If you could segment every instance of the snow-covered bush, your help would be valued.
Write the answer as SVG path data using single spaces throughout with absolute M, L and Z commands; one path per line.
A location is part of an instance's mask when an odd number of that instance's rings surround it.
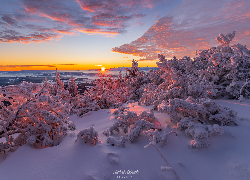
M 107 136 L 110 136 L 115 132 L 113 131 L 120 132 L 121 129 L 125 135 L 121 137 L 121 139 L 120 140 L 116 140 L 112 137 L 108 137 L 108 141 L 107 139 L 108 144 L 114 145 L 120 147 L 124 147 L 125 143 L 125 141 L 133 142 L 143 131 L 152 129 L 156 129 L 155 122 L 158 122 L 156 117 L 154 115 L 153 111 L 148 112 L 144 111 L 142 112 L 138 115 L 134 112 L 128 111 L 126 107 L 121 106 L 121 107 L 113 112 L 115 116 L 116 122 L 109 128 L 104 130 L 103 134 Z
M 86 91 L 82 94 L 84 95 L 77 94 L 75 97 L 71 97 L 70 102 L 71 105 L 70 114 L 76 114 L 81 117 L 83 116 L 90 111 L 96 111 L 100 109 L 100 108 L 96 102 L 91 96 L 91 94 Z
M 163 55 L 159 55 L 159 62 L 156 63 L 159 68 L 158 74 L 152 70 L 149 77 L 160 77 L 164 80 L 156 83 L 150 83 L 145 86 L 144 92 L 139 102 L 146 105 L 153 104 L 153 110 L 164 100 L 172 99 L 176 98 L 185 99 L 190 96 L 194 98 L 219 98 L 223 97 L 234 98 L 239 98 L 241 94 L 245 98 L 249 98 L 250 87 L 248 79 L 250 78 L 250 51 L 244 46 L 239 44 L 230 46 L 229 44 L 235 36 L 235 32 L 226 35 L 220 34 L 216 40 L 222 45 L 215 47 L 213 47 L 207 50 L 203 50 L 199 52 L 198 56 L 191 60 L 190 58 L 185 56 L 181 59 L 174 58 L 167 61 Z
M 136 121 L 134 127 L 132 128 L 131 129 L 128 135 L 128 139 L 131 143 L 132 142 L 144 131 L 142 130 L 148 130 L 152 128 L 155 128 L 154 123 L 151 123 L 145 120 L 138 119 L 140 120 Z
M 185 133 L 193 138 L 193 139 L 190 143 L 189 147 L 195 149 L 205 148 L 205 147 L 209 146 L 210 142 L 209 143 L 208 137 L 212 135 L 213 134 L 218 135 L 222 135 L 224 132 L 223 128 L 217 124 L 211 125 L 207 125 L 196 123 L 195 123 L 190 119 L 188 118 L 184 118 L 182 121 L 177 124 L 177 127 L 180 129 L 186 129 L 185 132 Z
M 210 144 L 209 140 L 207 139 L 195 139 L 191 141 L 189 145 L 189 146 L 191 149 L 195 149 L 195 150 L 207 148 Z
M 203 98 L 196 100 L 191 97 L 189 97 L 185 100 L 176 98 L 174 99 L 170 99 L 167 101 L 163 101 L 158 107 L 159 111 L 168 113 L 170 116 L 171 122 L 177 123 L 178 122 L 185 117 L 191 117 L 191 118 L 200 122 L 209 124 L 213 121 L 214 121 L 221 124 L 222 125 L 226 125 L 232 122 L 232 123 L 236 124 L 236 119 L 237 112 L 229 108 L 219 105 L 212 100 Z
M 116 107 L 120 105 L 122 103 L 124 103 L 128 101 L 130 96 L 128 88 L 124 82 L 124 80 L 119 78 L 120 79 L 116 79 L 112 77 L 107 77 L 104 75 L 99 79 L 95 80 L 94 85 L 96 85 L 89 90 L 90 95 L 96 102 L 98 106 L 102 109 L 104 109 L 112 107 Z
M 125 136 L 121 136 L 119 140 L 117 140 L 112 137 L 108 137 L 107 139 L 107 143 L 113 146 L 121 147 L 125 147 L 125 144 L 127 140 Z
M 237 113 L 233 110 L 229 108 L 220 106 L 212 100 L 203 98 L 197 100 L 190 97 L 185 100 L 175 98 L 168 101 L 163 101 L 163 103 L 158 106 L 160 112 L 164 112 L 169 114 L 171 122 L 176 123 L 178 129 L 184 129 L 186 134 L 192 137 L 194 141 L 191 141 L 190 148 L 199 148 L 206 147 L 210 144 L 208 139 L 212 134 L 219 135 L 223 134 L 224 132 L 222 127 L 217 124 L 224 125 L 228 125 L 231 123 L 236 125 Z
M 6 137 L 6 143 L 11 145 L 10 136 L 17 133 L 21 133 L 22 141 L 20 145 L 27 143 L 34 147 L 38 148 L 56 145 L 56 141 L 67 134 L 67 122 L 70 105 L 67 103 L 68 99 L 67 94 L 64 90 L 60 81 L 59 77 L 57 76 L 58 83 L 53 86 L 46 81 L 42 84 L 36 84 L 24 82 L 18 85 L 2 87 L 0 90 L 0 114 L 1 116 L 0 121 L 0 125 L 1 129 L 3 129 L 0 133 L 0 137 Z M 0 147 L 5 148 L 5 144 Z M 15 146 L 16 144 L 11 143 Z M 0 149 L 1 151 L 5 149 Z M 54 89 L 57 88 L 57 91 Z
M 74 131 L 76 127 L 74 122 L 70 121 L 69 120 L 67 126 L 69 130 Z
M 172 131 L 168 132 L 164 131 L 163 132 L 158 130 L 159 129 L 152 130 L 154 129 L 151 129 L 147 131 L 142 132 L 153 139 L 155 143 L 159 143 L 161 147 L 162 146 L 163 146 L 167 144 L 167 137 L 172 134 L 175 134 L 177 137 L 177 133 Z
M 89 139 L 92 143 L 92 144 L 96 145 L 96 144 L 98 140 L 98 135 L 97 131 L 94 130 L 93 125 L 92 126 L 79 132 L 77 135 L 77 137 L 76 141 L 82 139 L 83 142 L 87 143 Z
M 152 123 L 154 127 L 154 122 L 158 121 L 156 120 L 158 119 L 154 116 L 154 112 L 152 111 L 148 112 L 144 111 L 137 115 L 137 113 L 129 111 L 123 106 L 121 106 L 121 107 L 113 112 L 114 118 L 118 120 L 108 129 L 109 133 L 108 132 L 104 132 L 104 134 L 110 135 L 108 134 L 113 134 L 113 130 L 119 132 L 121 128 L 125 134 L 128 132 L 128 128 L 133 124 L 135 125 L 131 130 L 137 126 L 141 128 L 148 126 L 148 123 Z M 139 122 L 136 121 L 140 121 L 140 125 Z

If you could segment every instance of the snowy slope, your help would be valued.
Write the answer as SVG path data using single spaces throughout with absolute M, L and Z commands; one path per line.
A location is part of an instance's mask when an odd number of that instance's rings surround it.
M 102 134 L 103 130 L 111 126 L 115 120 L 110 119 L 114 110 L 99 110 L 81 118 L 74 115 L 70 117 L 70 121 L 74 121 L 76 125 L 76 130 L 68 134 L 58 146 L 41 149 L 35 149 L 27 145 L 22 146 L 14 152 L 9 154 L 4 161 L 0 155 L 0 161 L 3 160 L 0 164 L 0 180 L 25 180 L 29 179 L 46 180 L 113 180 L 120 179 L 147 180 L 160 179 L 160 172 L 164 179 L 176 179 L 172 172 L 165 172 L 161 171 L 161 166 L 167 166 L 152 145 L 147 151 L 144 147 L 150 142 L 146 136 L 142 134 L 134 143 L 127 143 L 125 148 L 119 148 L 115 146 L 108 145 L 106 142 L 107 137 Z M 162 124 L 165 131 L 176 131 L 179 136 L 169 135 L 167 146 L 159 147 L 165 157 L 175 170 L 182 180 L 247 180 L 250 176 L 250 156 L 249 152 L 250 146 L 250 121 L 240 118 L 250 118 L 250 100 L 241 103 L 237 100 L 215 100 L 221 105 L 230 107 L 238 112 L 238 126 L 231 126 L 223 127 L 225 132 L 223 135 L 210 137 L 211 144 L 208 148 L 197 151 L 188 148 L 191 137 L 186 136 L 184 131 L 175 128 L 175 125 L 169 122 L 169 116 L 165 113 L 159 113 L 155 111 L 155 115 Z M 77 133 L 81 130 L 85 129 L 93 125 L 99 136 L 99 142 L 95 145 L 86 144 L 80 141 L 75 142 Z M 141 112 L 139 111 L 149 110 L 151 106 L 139 106 L 135 103 L 127 105 L 131 111 Z M 112 136 L 118 138 L 124 133 L 120 132 Z

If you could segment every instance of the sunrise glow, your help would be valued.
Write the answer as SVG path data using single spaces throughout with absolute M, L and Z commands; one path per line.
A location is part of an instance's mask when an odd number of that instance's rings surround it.
M 104 72 L 105 72 L 105 67 L 101 67 L 101 71 Z
M 250 46 L 250 35 L 249 30 L 250 18 L 249 14 L 250 2 L 246 0 L 228 0 L 224 1 L 208 0 L 193 0 L 189 1 L 185 0 L 168 1 L 162 0 L 130 0 L 125 2 L 120 0 L 114 1 L 99 0 L 98 3 L 91 0 L 79 0 L 75 1 L 71 0 L 61 1 L 53 0 L 49 1 L 17 0 L 11 0 L 9 4 L 5 1 L 0 1 L 0 9 L 1 13 L 0 18 L 0 50 L 1 58 L 0 71 L 41 70 L 53 70 L 57 68 L 60 70 L 79 70 L 98 69 L 97 65 L 103 65 L 107 69 L 115 67 L 127 67 L 131 65 L 132 59 L 139 60 L 139 67 L 155 67 L 158 60 L 158 54 L 163 54 L 169 59 L 174 56 L 181 58 L 186 55 L 193 58 L 199 50 L 219 45 L 212 39 L 221 33 L 226 34 L 233 31 L 237 31 L 237 35 L 232 43 L 236 42 Z

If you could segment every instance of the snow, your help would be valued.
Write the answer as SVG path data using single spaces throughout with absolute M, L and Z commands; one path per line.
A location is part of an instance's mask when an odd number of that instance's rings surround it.
M 102 109 L 98 111 L 90 111 L 88 115 L 81 117 L 74 115 L 70 116 L 69 120 L 75 123 L 76 130 L 69 132 L 58 146 L 50 147 L 39 149 L 32 148 L 27 144 L 20 147 L 14 152 L 9 152 L 6 158 L 0 154 L 0 179 L 13 180 L 25 180 L 29 179 L 46 180 L 66 180 L 70 179 L 79 180 L 106 180 L 129 179 L 139 180 L 166 179 L 176 179 L 171 169 L 173 168 L 182 180 L 247 180 L 250 176 L 250 158 L 249 154 L 250 144 L 250 119 L 245 119 L 250 117 L 250 99 L 245 101 L 220 99 L 215 101 L 220 105 L 229 107 L 238 112 L 237 126 L 223 126 L 224 131 L 224 135 L 212 135 L 210 138 L 210 145 L 206 148 L 198 150 L 189 149 L 188 145 L 193 138 L 187 136 L 183 130 L 177 129 L 176 125 L 170 122 L 168 114 L 154 111 L 155 116 L 162 125 L 162 130 L 168 132 L 173 131 L 177 132 L 178 136 L 172 135 L 168 136 L 167 144 L 162 147 L 158 145 L 158 147 L 172 167 L 168 167 L 162 158 L 152 145 L 147 150 L 143 148 L 150 143 L 148 137 L 142 133 L 133 143 L 127 142 L 124 148 L 110 145 L 106 142 L 107 138 L 102 132 L 113 125 L 116 120 L 113 117 L 112 113 L 116 109 Z M 96 145 L 79 141 L 75 142 L 78 132 L 83 130 L 92 126 L 98 133 L 98 140 Z M 138 113 L 142 111 L 149 111 L 152 106 L 139 106 L 135 102 L 130 104 L 126 104 L 130 111 Z M 124 134 L 122 131 L 111 136 L 119 140 L 120 136 Z M 161 167 L 166 167 L 168 171 L 162 171 Z

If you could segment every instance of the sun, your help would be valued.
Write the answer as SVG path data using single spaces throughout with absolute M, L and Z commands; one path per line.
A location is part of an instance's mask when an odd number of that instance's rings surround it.
M 104 72 L 105 72 L 106 67 L 105 69 L 105 67 L 101 67 L 101 71 Z

